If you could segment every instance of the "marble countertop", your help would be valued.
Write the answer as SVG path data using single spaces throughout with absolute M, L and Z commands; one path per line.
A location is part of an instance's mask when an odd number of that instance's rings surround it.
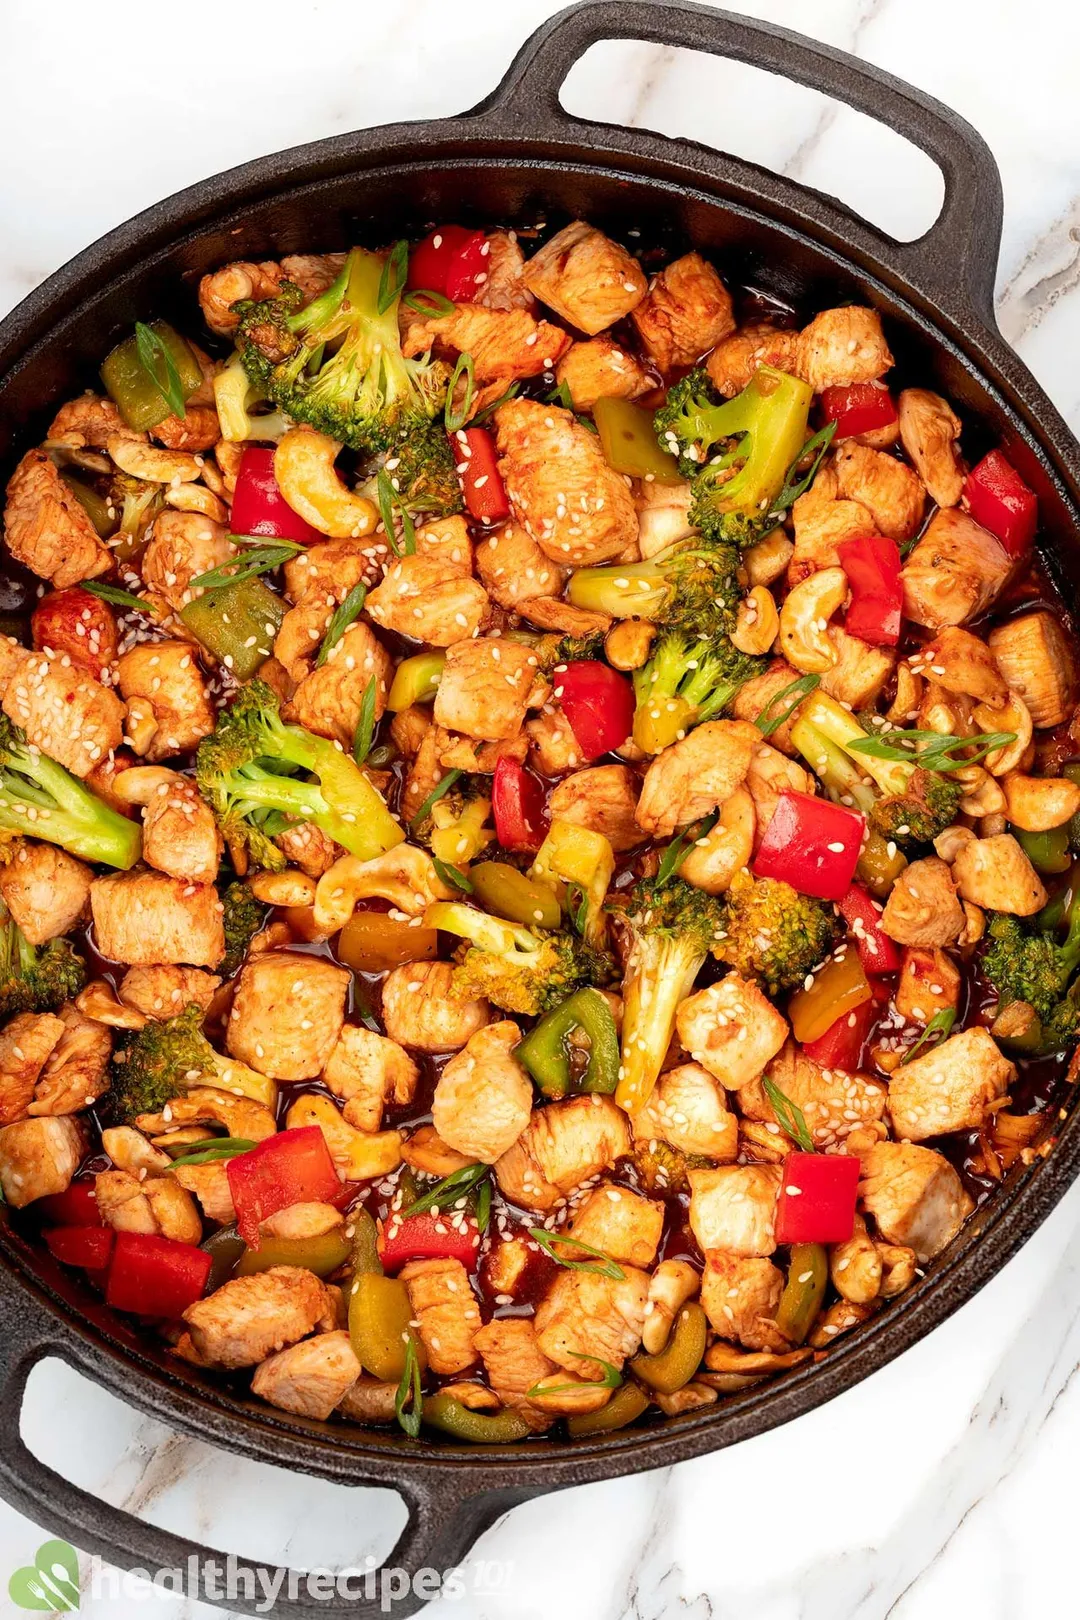
M 1035 1620 L 1058 1607 L 1064 1582 L 1052 1551 L 1074 1537 L 1074 1457 L 1080 1442 L 1080 1188 L 1075 1188 L 1016 1259 L 979 1296 L 906 1355 L 821 1411 L 731 1450 L 668 1470 L 564 1492 L 519 1508 L 482 1537 L 459 1601 L 441 1600 L 429 1613 L 459 1620 L 676 1620 L 924 1620 L 977 1612 L 991 1620 Z M 93 238 L 166 193 L 249 157 L 361 125 L 455 113 L 488 92 L 530 30 L 559 7 L 551 0 L 405 0 L 381 8 L 344 0 L 263 0 L 259 8 L 192 0 L 181 10 L 110 0 L 95 7 L 5 0 L 3 24 L 6 93 L 0 100 L 0 314 Z M 998 274 L 999 322 L 1076 430 L 1080 431 L 1080 103 L 1074 94 L 1080 18 L 1050 0 L 1028 0 L 1019 28 L 1016 0 L 983 0 L 979 8 L 925 0 L 750 0 L 745 11 L 813 33 L 913 81 L 964 113 L 990 141 L 1005 180 L 1005 234 Z M 54 1361 L 34 1371 L 23 1415 L 26 1441 L 44 1460 L 102 1498 L 195 1539 L 273 1563 L 341 1566 L 387 1550 L 403 1518 L 392 1493 L 358 1492 L 246 1462 L 147 1420 Z M 840 196 L 898 234 L 917 234 L 934 214 L 937 178 L 893 136 L 810 94 L 729 65 L 643 45 L 616 44 L 575 68 L 565 94 L 570 109 L 722 145 Z M 208 1620 L 223 1610 L 162 1595 L 95 1595 L 86 1587 L 81 1612 L 91 1620 Z M 0 1503 L 0 1590 L 43 1540 L 39 1529 Z M 0 1615 L 18 1612 L 0 1595 Z

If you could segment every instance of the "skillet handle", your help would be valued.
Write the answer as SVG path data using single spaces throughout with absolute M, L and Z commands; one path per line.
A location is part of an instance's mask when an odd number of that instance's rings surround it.
M 226 1554 L 150 1524 L 99 1499 L 63 1478 L 33 1455 L 21 1439 L 20 1420 L 26 1382 L 36 1362 L 54 1355 L 93 1378 L 96 1350 L 59 1317 L 0 1274 L 0 1498 L 42 1528 L 121 1570 L 178 1571 L 169 1589 L 219 1604 L 224 1596 L 221 1586 L 206 1590 L 207 1563 L 215 1564 L 219 1583 L 223 1576 Z M 272 1613 L 302 1620 L 405 1620 L 438 1594 L 437 1580 L 413 1584 L 419 1571 L 436 1571 L 439 1577 L 460 1565 L 476 1540 L 503 1513 L 533 1494 L 527 1490 L 469 1492 L 449 1469 L 437 1475 L 412 1474 L 408 1484 L 393 1482 L 408 1508 L 408 1524 L 382 1564 L 354 1570 L 347 1586 L 320 1598 L 307 1587 L 307 1575 L 234 1554 L 237 1569 L 252 1572 L 227 1599 L 229 1613 L 266 1616 L 266 1592 L 277 1592 Z
M 962 320 L 973 314 L 994 332 L 993 293 L 1002 231 L 1002 189 L 997 165 L 986 142 L 968 122 L 940 102 L 881 69 L 827 45 L 768 22 L 683 0 L 586 0 L 551 17 L 525 42 L 496 90 L 472 111 L 513 134 L 585 141 L 596 125 L 568 114 L 559 95 L 572 65 L 594 44 L 608 39 L 630 39 L 695 50 L 740 61 L 818 90 L 895 129 L 937 163 L 944 181 L 944 199 L 938 219 L 920 239 L 899 243 L 832 198 L 726 154 L 710 154 L 707 174 L 732 181 L 754 206 L 772 201 L 813 219 L 847 257 L 862 247 L 869 256 L 895 266 L 907 282 Z M 616 134 L 614 142 L 632 157 L 638 142 L 656 143 L 656 134 L 630 130 Z

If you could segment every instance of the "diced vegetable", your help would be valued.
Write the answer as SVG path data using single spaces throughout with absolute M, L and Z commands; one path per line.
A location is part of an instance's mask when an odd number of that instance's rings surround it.
M 836 1069 L 850 1073 L 859 1070 L 862 1050 L 878 1015 L 877 999 L 872 996 L 837 1017 L 818 1037 L 802 1043 L 805 1055 L 826 1069 Z
M 789 791 L 782 793 L 752 866 L 755 876 L 782 879 L 801 893 L 824 900 L 839 901 L 850 887 L 862 844 L 865 821 L 864 815 L 810 794 Z
M 492 807 L 498 841 L 505 850 L 537 851 L 543 842 L 545 826 L 544 791 L 540 781 L 514 760 L 504 757 L 497 762 L 492 785 Z
M 431 233 L 412 250 L 409 257 L 406 286 L 409 291 L 425 290 L 453 298 L 448 286 L 453 273 L 456 286 L 461 280 L 457 268 L 460 261 L 468 266 L 468 251 L 485 241 L 484 233 L 456 225 L 443 225 Z
M 803 1344 L 822 1303 L 828 1282 L 828 1254 L 822 1244 L 815 1242 L 793 1243 L 790 1256 L 787 1281 L 777 1310 L 776 1323 L 781 1332 L 795 1345 Z
M 835 439 L 868 433 L 889 425 L 897 420 L 897 409 L 887 386 L 879 381 L 846 385 L 834 385 L 823 390 L 820 397 L 824 419 L 836 422 Z
M 666 485 L 675 485 L 683 481 L 677 458 L 661 446 L 657 438 L 653 420 L 653 413 L 624 398 L 606 396 L 596 401 L 593 413 L 605 458 L 614 470 L 628 476 Z
M 278 1211 L 297 1203 L 326 1201 L 340 1191 L 340 1181 L 324 1137 L 317 1125 L 282 1131 L 264 1140 L 254 1150 L 228 1160 L 227 1173 L 240 1235 L 251 1248 L 259 1248 L 259 1224 Z
M 322 541 L 325 537 L 290 507 L 280 489 L 274 471 L 274 449 L 249 445 L 243 450 L 231 512 L 230 524 L 232 532 L 238 535 L 272 538 L 306 544 Z
M 803 1043 L 812 1042 L 825 1034 L 835 1022 L 872 998 L 873 992 L 857 951 L 849 947 L 842 954 L 830 957 L 814 975 L 812 984 L 795 992 L 789 1001 L 788 1014 L 795 1039 Z
M 635 702 L 633 686 L 629 679 L 600 661 L 576 660 L 564 666 L 557 666 L 554 672 L 554 695 L 563 710 L 586 762 L 622 746 L 630 737 L 633 729 Z
M 649 1398 L 638 1384 L 628 1381 L 621 1386 L 604 1406 L 596 1411 L 574 1415 L 567 1419 L 567 1429 L 572 1438 L 580 1438 L 612 1432 L 624 1427 L 633 1422 L 645 1412 L 649 1405 Z
M 309 1270 L 321 1277 L 327 1277 L 344 1264 L 352 1252 L 352 1241 L 346 1236 L 344 1224 L 315 1237 L 289 1239 L 285 1238 L 263 1237 L 258 1248 L 246 1248 L 239 1258 L 236 1274 L 244 1276 L 267 1270 L 274 1266 L 292 1266 Z
M 552 820 L 549 830 L 530 870 L 530 876 L 543 882 L 562 883 L 570 886 L 567 891 L 568 909 L 574 913 L 574 924 L 590 944 L 602 948 L 605 942 L 606 928 L 603 909 L 615 866 L 614 851 L 605 835 L 593 829 L 557 817 Z
M 989 452 L 971 471 L 964 483 L 963 495 L 972 517 L 995 535 L 1009 554 L 1017 559 L 1031 548 L 1038 520 L 1038 499 L 999 449 Z
M 406 1285 L 398 1279 L 367 1271 L 355 1278 L 349 1297 L 349 1331 L 353 1350 L 365 1371 L 382 1380 L 394 1382 L 399 1381 L 404 1370 L 407 1344 L 414 1337 L 411 1325 L 413 1314 Z M 414 1338 L 417 1355 L 422 1355 L 422 1343 Z
M 530 1431 L 527 1423 L 514 1412 L 507 1410 L 494 1414 L 475 1412 L 450 1395 L 439 1393 L 425 1397 L 423 1405 L 424 1422 L 458 1439 L 477 1444 L 504 1444 L 526 1438 Z
M 885 974 L 899 971 L 902 964 L 901 950 L 881 928 L 882 911 L 868 891 L 857 884 L 853 884 L 839 901 L 840 913 L 854 938 L 863 967 L 867 974 Z
M 538 1022 L 515 1049 L 514 1054 L 536 1082 L 545 1097 L 554 1099 L 566 1096 L 572 1091 L 611 1094 L 617 1087 L 620 1058 L 619 1036 L 609 1004 L 600 991 L 587 987 L 579 990 Z M 571 1065 L 571 1052 L 580 1049 L 576 1040 L 579 1035 L 587 1040 L 587 1058 L 584 1069 L 575 1081 Z
M 695 1301 L 683 1305 L 677 1317 L 667 1345 L 655 1354 L 639 1354 L 630 1362 L 630 1370 L 635 1377 L 661 1393 L 670 1394 L 682 1388 L 690 1381 L 700 1365 L 707 1343 L 708 1322 L 704 1309 Z
M 447 263 L 445 291 L 448 298 L 454 303 L 473 302 L 487 278 L 489 266 L 489 245 L 483 232 L 474 232 L 469 239 L 462 241 Z
M 159 1236 L 120 1230 L 116 1237 L 106 1288 L 106 1301 L 111 1307 L 145 1316 L 175 1319 L 190 1305 L 202 1297 L 212 1266 L 211 1255 L 197 1246 L 178 1242 Z
M 462 492 L 469 515 L 478 522 L 492 524 L 505 521 L 510 515 L 510 504 L 498 466 L 494 438 L 485 428 L 462 428 L 449 437 L 461 481 Z
M 412 1259 L 450 1258 L 459 1259 L 468 1270 L 475 1264 L 479 1249 L 480 1235 L 476 1221 L 470 1217 L 459 1219 L 461 1212 L 424 1212 L 401 1219 L 391 1216 L 379 1244 L 379 1254 L 386 1271 L 395 1272 Z
M 850 634 L 872 645 L 897 645 L 900 636 L 903 602 L 900 550 L 895 541 L 882 536 L 874 536 L 846 541 L 837 546 L 837 551 L 851 590 L 851 600 L 846 612 L 845 628 Z
M 34 1209 L 45 1221 L 63 1226 L 99 1226 L 103 1224 L 95 1196 L 95 1182 L 91 1180 L 74 1181 L 64 1192 L 50 1195 L 35 1201 Z
M 775 1225 L 776 1241 L 781 1244 L 833 1244 L 847 1241 L 853 1233 L 860 1165 L 857 1157 L 844 1154 L 826 1154 L 790 1152 L 784 1161 Z
M 1065 823 L 1058 827 L 1040 832 L 1032 832 L 1013 826 L 1012 832 L 1037 871 L 1047 875 L 1056 875 L 1068 871 L 1071 865 L 1069 824 Z
M 507 863 L 486 861 L 471 867 L 469 875 L 475 897 L 483 907 L 494 915 L 510 921 L 545 928 L 557 929 L 561 924 L 562 914 L 557 895 L 549 885 L 528 876 Z
M 233 1223 L 215 1230 L 202 1244 L 202 1249 L 211 1256 L 212 1265 L 208 1283 L 208 1291 L 212 1293 L 233 1275 L 241 1257 L 246 1251 L 246 1246 Z
M 140 432 L 153 427 L 172 414 L 172 407 L 151 371 L 142 362 L 137 335 L 132 335 L 112 349 L 101 367 L 102 382 L 128 427 Z M 203 379 L 198 360 L 188 342 L 166 322 L 160 320 L 150 323 L 148 329 L 174 366 L 182 397 L 186 401 L 200 386 Z
M 340 961 L 357 972 L 381 972 L 406 962 L 436 960 L 438 953 L 437 931 L 391 916 L 385 911 L 357 910 L 344 926 L 339 936 L 336 953 Z
M 112 1229 L 101 1226 L 75 1225 L 54 1227 L 44 1232 L 45 1241 L 54 1258 L 62 1263 L 94 1271 L 104 1270 L 110 1260 L 115 1234 Z
M 256 575 L 216 589 L 209 589 L 181 609 L 180 618 L 202 646 L 221 662 L 242 682 L 249 680 L 272 653 L 277 632 L 285 615 L 286 603 L 260 578 Z
M 433 700 L 438 687 L 446 660 L 445 651 L 432 650 L 405 658 L 397 667 L 387 700 L 387 708 L 394 714 L 415 704 Z

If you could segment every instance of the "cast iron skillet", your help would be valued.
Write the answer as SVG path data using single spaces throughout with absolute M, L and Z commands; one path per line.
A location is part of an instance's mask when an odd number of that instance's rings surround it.
M 810 310 L 857 297 L 882 309 L 902 373 L 939 387 L 1007 450 L 1039 497 L 1049 559 L 1070 600 L 1080 569 L 1075 533 L 1080 492 L 1080 446 L 995 326 L 992 295 L 1002 225 L 1000 177 L 984 141 L 955 113 L 877 69 L 764 22 L 672 0 L 589 0 L 550 19 L 526 44 L 493 95 L 455 119 L 361 131 L 259 160 L 181 192 L 112 232 L 54 275 L 0 325 L 0 467 L 40 437 L 57 403 L 93 380 L 100 357 L 123 328 L 150 311 L 193 318 L 190 285 L 204 270 L 229 260 L 384 241 L 435 220 L 504 221 L 578 217 L 704 249 L 733 282 L 755 285 Z M 407 1570 L 453 1566 L 500 1513 L 543 1491 L 677 1462 L 761 1432 L 835 1396 L 918 1340 L 981 1287 L 1023 1243 L 1067 1189 L 1080 1165 L 1080 1119 L 1073 1113 L 1049 1159 L 1013 1174 L 905 1299 L 840 1342 L 824 1361 L 696 1414 L 580 1444 L 544 1440 L 491 1451 L 294 1419 L 219 1386 L 153 1348 L 42 1253 L 0 1226 L 0 1495 L 33 1520 L 120 1567 L 180 1567 L 207 1550 L 96 1500 L 33 1458 L 20 1439 L 19 1416 L 26 1378 L 35 1362 L 53 1353 L 149 1415 L 247 1456 L 345 1483 L 393 1487 L 406 1499 L 409 1523 L 386 1563 Z M 946 189 L 940 218 L 917 242 L 896 243 L 833 200 L 749 164 L 691 143 L 582 121 L 564 112 L 558 94 L 569 69 L 590 45 L 608 38 L 635 38 L 730 57 L 811 85 L 889 124 L 928 153 L 942 170 Z M 277 1611 L 309 1617 L 375 1616 L 375 1602 L 289 1600 L 283 1593 Z M 409 1595 L 394 1612 L 413 1614 L 421 1600 Z

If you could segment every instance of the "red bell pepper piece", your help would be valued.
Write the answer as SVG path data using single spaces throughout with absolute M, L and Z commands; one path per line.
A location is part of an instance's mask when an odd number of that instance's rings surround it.
M 795 1152 L 788 1153 L 784 1162 L 775 1222 L 775 1238 L 779 1244 L 812 1243 L 832 1244 L 847 1241 L 853 1234 L 860 1163 L 854 1155 Z
M 969 512 L 976 521 L 995 535 L 1010 556 L 1019 557 L 1031 547 L 1037 525 L 1038 509 L 1037 498 L 999 449 L 993 449 L 972 469 L 965 482 L 963 492 Z
M 471 241 L 464 243 L 452 257 L 447 269 L 446 284 L 446 296 L 455 303 L 473 302 L 488 278 L 490 246 L 485 234 L 477 232 Z
M 789 791 L 780 796 L 753 864 L 754 875 L 784 880 L 801 893 L 827 901 L 839 901 L 849 889 L 860 852 L 865 826 L 863 814 L 804 793 Z
M 520 763 L 509 758 L 502 758 L 497 762 L 492 784 L 492 808 L 498 842 L 507 850 L 538 851 L 546 834 L 547 820 L 544 807 L 544 790 L 538 779 L 522 767 Z
M 851 601 L 846 612 L 845 627 L 848 633 L 874 645 L 896 645 L 900 636 L 903 601 L 900 551 L 893 539 L 877 536 L 849 540 L 838 545 L 837 551 L 851 589 Z
M 487 241 L 483 232 L 452 224 L 441 226 L 410 251 L 406 284 L 408 291 L 429 290 L 456 301 L 455 294 L 449 290 L 452 275 L 457 286 L 466 277 L 477 247 Z M 464 271 L 458 269 L 459 263 L 464 265 Z
M 454 454 L 466 506 L 471 517 L 486 524 L 502 522 L 510 516 L 510 504 L 498 466 L 494 438 L 484 428 L 468 428 L 451 435 L 451 447 Z
M 627 678 L 600 661 L 576 660 L 554 669 L 554 695 L 565 714 L 586 761 L 590 761 L 623 745 L 632 734 L 635 702 L 632 684 Z
M 231 532 L 238 535 L 291 541 L 302 545 L 321 541 L 326 538 L 289 506 L 278 485 L 273 468 L 274 450 L 249 445 L 243 450 L 230 515 Z
M 821 396 L 822 408 L 826 421 L 836 421 L 835 439 L 867 433 L 888 425 L 897 420 L 897 409 L 888 388 L 880 382 L 868 382 L 850 385 L 834 385 L 823 390 Z
M 212 1254 L 194 1245 L 178 1242 L 159 1236 L 120 1230 L 116 1237 L 106 1288 L 106 1302 L 114 1308 L 146 1316 L 176 1319 L 190 1305 L 202 1297 L 212 1265 Z
M 55 1258 L 62 1263 L 94 1271 L 104 1269 L 109 1264 L 115 1236 L 114 1230 L 103 1226 L 75 1225 L 50 1228 L 43 1235 L 47 1246 Z
M 892 973 L 900 970 L 902 963 L 901 951 L 894 942 L 881 928 L 882 909 L 865 888 L 854 883 L 839 901 L 839 910 L 856 944 L 862 965 L 867 975 Z
M 395 1272 L 410 1259 L 453 1258 L 460 1260 L 469 1270 L 475 1263 L 480 1243 L 480 1235 L 476 1222 L 471 1218 L 451 1220 L 448 1214 L 421 1213 L 401 1220 L 391 1217 L 378 1245 L 380 1257 L 386 1272 Z
M 259 1224 L 278 1211 L 298 1203 L 328 1201 L 340 1191 L 341 1183 L 322 1132 L 317 1125 L 286 1130 L 264 1140 L 253 1149 L 229 1160 L 227 1166 L 228 1182 L 237 1216 L 237 1230 L 250 1248 L 259 1247 Z
M 862 1049 L 879 1014 L 877 999 L 870 999 L 842 1015 L 816 1040 L 802 1043 L 802 1051 L 811 1059 L 826 1069 L 836 1069 L 852 1074 L 860 1069 Z
M 95 1193 L 95 1179 L 73 1182 L 64 1192 L 47 1196 L 35 1201 L 34 1208 L 48 1223 L 63 1226 L 100 1226 L 104 1224 L 97 1205 Z

